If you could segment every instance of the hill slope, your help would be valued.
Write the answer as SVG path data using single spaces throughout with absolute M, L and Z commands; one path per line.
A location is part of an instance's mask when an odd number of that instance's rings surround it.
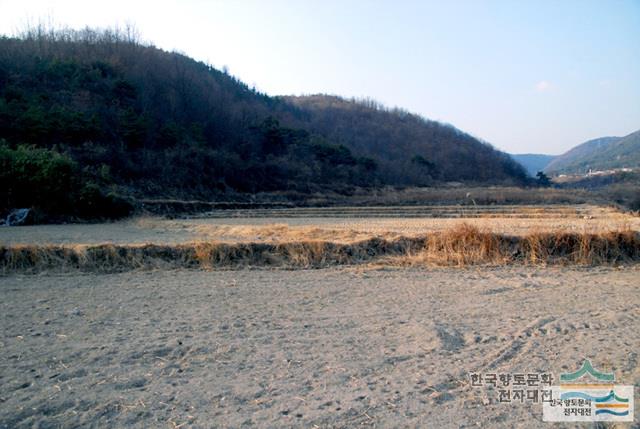
M 215 199 L 224 194 L 287 190 L 306 192 L 338 191 L 355 186 L 380 186 L 386 184 L 425 184 L 440 180 L 456 180 L 493 183 L 522 181 L 525 173 L 504 154 L 458 130 L 406 113 L 399 113 L 333 98 L 330 105 L 299 99 L 272 97 L 254 91 L 233 77 L 182 55 L 139 44 L 124 33 L 85 30 L 25 34 L 24 38 L 0 38 L 0 161 L 3 167 L 0 177 L 0 209 L 40 205 L 48 192 L 33 198 L 31 190 L 55 181 L 57 194 L 65 203 L 54 201 L 59 211 L 68 211 L 82 200 L 89 206 L 108 192 L 144 197 L 154 196 L 184 198 Z M 52 171 L 64 172 L 65 181 L 56 181 L 50 175 Z
M 553 155 L 537 154 L 511 154 L 512 158 L 514 159 L 523 166 L 524 166 L 527 172 L 531 177 L 535 177 L 538 172 L 544 170 L 550 162 L 551 162 L 557 157 Z
M 629 167 L 634 168 L 640 167 L 640 131 L 637 131 L 624 137 L 606 137 L 593 140 L 584 143 L 559 156 L 550 163 L 544 170 L 554 174 L 564 173 L 573 174 L 582 174 L 586 173 L 590 170 L 603 170 Z
M 372 158 L 379 164 L 381 177 L 386 183 L 427 185 L 439 181 L 471 181 L 489 183 L 505 182 L 522 183 L 526 175 L 523 169 L 506 154 L 451 126 L 432 121 L 399 109 L 386 109 L 373 101 L 355 101 L 327 95 L 314 95 L 298 97 L 283 97 L 286 101 L 301 109 L 293 114 L 293 123 L 325 136 L 331 141 L 344 145 L 358 155 Z

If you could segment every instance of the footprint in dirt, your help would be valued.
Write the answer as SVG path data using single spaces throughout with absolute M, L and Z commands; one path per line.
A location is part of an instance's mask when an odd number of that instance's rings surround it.
M 485 291 L 480 294 L 485 295 L 491 295 L 498 294 L 506 292 L 513 290 L 513 288 L 506 287 L 502 287 L 500 288 L 492 289 Z
M 442 348 L 448 351 L 457 351 L 465 346 L 465 341 L 463 335 L 456 329 L 446 325 L 436 325 L 436 330 L 442 346 Z

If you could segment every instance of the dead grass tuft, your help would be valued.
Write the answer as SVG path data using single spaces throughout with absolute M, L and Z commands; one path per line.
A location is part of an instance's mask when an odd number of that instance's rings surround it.
M 498 264 L 507 262 L 508 254 L 509 240 L 504 236 L 493 233 L 468 224 L 461 224 L 449 230 L 433 234 L 428 237 L 425 249 L 420 256 L 424 262 L 430 265 L 463 266 L 481 264 Z

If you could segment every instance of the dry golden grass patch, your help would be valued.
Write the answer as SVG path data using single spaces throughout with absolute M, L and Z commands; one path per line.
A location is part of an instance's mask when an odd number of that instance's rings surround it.
M 507 263 L 509 256 L 510 240 L 506 237 L 465 223 L 446 231 L 432 234 L 428 236 L 424 250 L 417 256 L 417 260 L 429 265 L 464 266 L 478 264 L 498 264 Z
M 255 266 L 268 266 L 292 268 L 316 268 L 329 266 L 381 262 L 393 265 L 429 265 L 461 267 L 482 264 L 500 265 L 505 264 L 571 264 L 590 265 L 640 262 L 640 234 L 630 229 L 599 232 L 534 232 L 521 236 L 501 234 L 464 223 L 450 229 L 419 236 L 404 237 L 391 234 L 386 237 L 369 237 L 363 240 L 341 242 L 307 237 L 310 231 L 296 231 L 283 241 L 239 242 L 235 243 L 208 241 L 172 245 L 154 244 L 132 245 L 101 244 L 97 245 L 28 245 L 0 246 L 0 271 L 6 274 L 16 272 L 37 272 L 49 270 L 78 270 L 90 272 L 105 272 L 157 268 L 195 268 L 208 269 Z

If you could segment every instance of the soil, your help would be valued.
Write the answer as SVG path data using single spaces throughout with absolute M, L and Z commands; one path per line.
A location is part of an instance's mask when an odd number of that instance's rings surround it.
M 360 266 L 317 270 L 143 271 L 103 275 L 68 274 L 14 275 L 0 278 L 0 428 L 63 427 L 306 427 L 545 427 L 540 403 L 499 403 L 496 389 L 470 386 L 470 373 L 554 373 L 575 371 L 586 357 L 599 369 L 614 372 L 620 383 L 640 385 L 640 268 L 603 268 L 486 267 L 462 269 L 403 269 Z

